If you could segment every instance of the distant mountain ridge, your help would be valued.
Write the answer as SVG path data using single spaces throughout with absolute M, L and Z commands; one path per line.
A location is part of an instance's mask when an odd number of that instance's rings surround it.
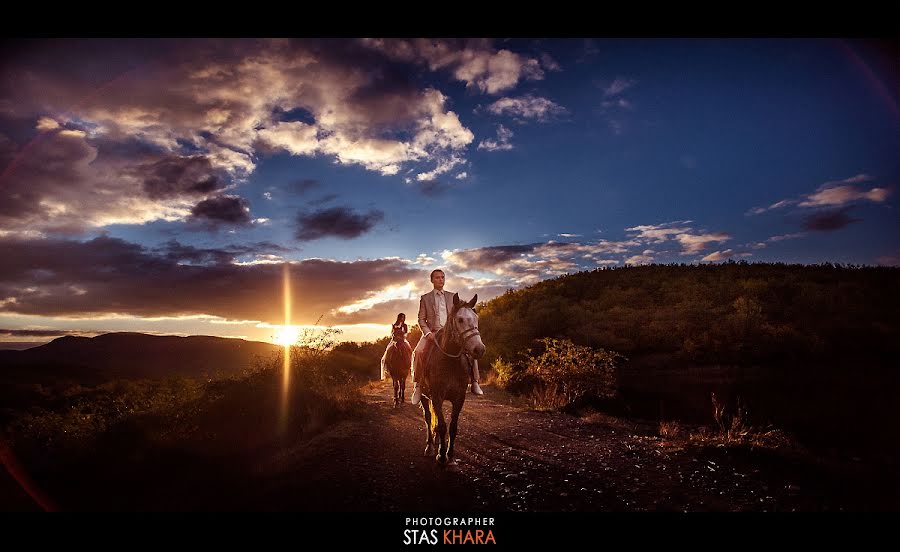
M 164 378 L 175 375 L 194 376 L 211 375 L 231 375 L 253 366 L 257 359 L 269 359 L 281 348 L 274 344 L 238 339 L 209 336 L 162 336 L 128 332 L 119 332 L 90 337 L 64 336 L 44 345 L 21 351 L 11 350 L 0 351 L 0 382 L 33 383 L 47 383 L 55 381 L 70 381 L 87 384 L 118 379 Z

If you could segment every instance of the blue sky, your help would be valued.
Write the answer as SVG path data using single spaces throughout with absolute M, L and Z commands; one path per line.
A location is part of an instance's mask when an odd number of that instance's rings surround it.
M 868 40 L 810 39 L 275 40 L 28 41 L 6 51 L 0 101 L 0 203 L 0 248 L 11 263 L 0 272 L 0 339 L 42 341 L 59 334 L 125 330 L 269 338 L 284 320 L 278 297 L 287 264 L 295 295 L 291 324 L 337 324 L 349 339 L 379 338 L 400 309 L 413 318 L 433 267 L 447 270 L 447 289 L 483 299 L 566 272 L 628 264 L 721 262 L 727 260 L 898 265 L 900 256 L 896 193 L 899 147 L 896 67 L 889 47 Z

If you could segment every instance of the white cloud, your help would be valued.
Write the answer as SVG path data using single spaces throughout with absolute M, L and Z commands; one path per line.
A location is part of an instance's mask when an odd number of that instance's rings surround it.
M 502 125 L 498 125 L 497 132 L 497 139 L 486 139 L 481 141 L 478 146 L 479 150 L 484 149 L 488 151 L 504 151 L 513 149 L 514 146 L 508 141 L 513 137 L 513 132 Z
M 716 251 L 707 255 L 700 260 L 703 262 L 715 262 L 722 261 L 727 259 L 733 255 L 733 249 L 727 249 L 722 251 Z
M 784 199 L 771 204 L 767 207 L 755 207 L 747 211 L 746 215 L 756 215 L 764 213 L 770 210 L 778 209 L 792 205 L 809 208 L 822 207 L 838 207 L 859 200 L 881 203 L 885 201 L 891 193 L 891 189 L 880 187 L 874 187 L 868 190 L 861 188 L 855 184 L 871 181 L 872 177 L 866 174 L 860 174 L 838 181 L 830 181 L 823 184 L 813 193 L 804 195 L 797 199 Z
M 468 88 L 489 94 L 496 94 L 513 88 L 522 80 L 540 80 L 545 78 L 539 61 L 504 49 L 494 50 L 490 40 L 451 41 L 432 39 L 399 40 L 395 39 L 366 39 L 361 42 L 368 47 L 381 51 L 389 57 L 408 62 L 426 64 L 432 71 L 449 70 L 456 79 L 465 82 Z
M 565 108 L 546 98 L 529 95 L 516 98 L 506 97 L 497 100 L 487 107 L 488 111 L 495 115 L 505 115 L 519 118 L 530 119 L 541 121 L 549 121 L 552 117 L 565 115 L 567 111 Z
M 638 232 L 636 238 L 646 240 L 651 243 L 656 243 L 666 241 L 672 236 L 688 232 L 692 229 L 688 226 L 683 226 L 692 222 L 689 219 L 684 221 L 676 221 L 654 225 L 641 225 L 624 229 L 628 232 Z
M 798 206 L 805 207 L 836 206 L 840 206 L 856 200 L 868 200 L 874 202 L 884 202 L 887 198 L 889 194 L 889 190 L 885 188 L 874 187 L 868 191 L 864 191 L 853 185 L 836 185 L 838 186 L 821 187 L 814 193 L 807 196 L 806 199 L 800 202 Z
M 680 234 L 674 237 L 684 247 L 680 255 L 686 255 L 699 253 L 705 248 L 708 243 L 718 243 L 726 241 L 732 238 L 729 234 L 718 232 L 720 233 L 694 234 Z
M 649 250 L 644 250 L 641 254 L 632 256 L 626 259 L 623 263 L 634 265 L 649 264 L 653 262 L 654 258 L 653 256 L 655 251 L 647 249 Z
M 55 120 L 49 117 L 40 117 L 37 123 L 35 129 L 43 131 L 48 130 L 52 130 L 60 128 L 59 123 Z

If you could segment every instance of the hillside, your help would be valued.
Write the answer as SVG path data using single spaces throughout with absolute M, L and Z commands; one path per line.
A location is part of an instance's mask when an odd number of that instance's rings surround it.
M 849 358 L 888 363 L 900 350 L 900 268 L 880 267 L 845 267 L 833 265 L 797 265 L 735 262 L 716 265 L 656 265 L 603 269 L 563 276 L 500 296 L 480 308 L 482 332 L 490 346 L 488 362 L 500 355 L 509 356 L 532 345 L 532 340 L 542 337 L 567 337 L 580 344 L 608 348 L 632 357 L 663 353 L 702 363 L 729 363 L 786 362 L 805 359 L 841 361 Z
M 136 333 L 110 333 L 91 338 L 68 336 L 58 338 L 45 345 L 21 351 L 0 351 L 0 383 L 48 383 L 64 381 L 86 384 L 92 384 L 118 379 L 162 378 L 172 376 L 231 375 L 253 366 L 257 357 L 268 358 L 279 351 L 279 347 L 268 343 L 204 336 L 159 336 Z
M 504 294 L 479 307 L 481 331 L 488 351 L 483 366 L 489 366 L 498 358 L 515 362 L 542 337 L 568 338 L 577 344 L 615 351 L 628 357 L 618 370 L 619 413 L 632 417 L 700 423 L 711 422 L 711 392 L 726 398 L 733 412 L 741 400 L 753 424 L 780 427 L 800 437 L 801 441 L 832 450 L 866 449 L 897 454 L 900 429 L 883 421 L 896 417 L 893 406 L 900 391 L 900 380 L 894 367 L 900 348 L 900 268 L 821 265 L 750 264 L 733 262 L 717 265 L 657 265 L 604 269 L 568 275 Z

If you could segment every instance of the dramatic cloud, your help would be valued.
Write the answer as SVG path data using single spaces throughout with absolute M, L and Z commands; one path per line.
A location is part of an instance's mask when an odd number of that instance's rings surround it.
M 284 264 L 185 264 L 179 261 L 192 256 L 201 260 L 216 259 L 216 254 L 190 250 L 173 244 L 156 253 L 136 244 L 103 236 L 86 242 L 59 239 L 25 240 L 0 237 L 0 297 L 0 313 L 15 313 L 27 315 L 92 317 L 115 314 L 145 317 L 207 315 L 233 320 L 257 320 L 275 324 L 283 323 L 282 283 Z M 385 259 L 345 262 L 322 259 L 309 259 L 290 263 L 289 271 L 294 297 L 292 319 L 297 324 L 314 323 L 318 317 L 339 307 L 366 299 L 369 290 L 381 290 L 404 286 L 411 281 L 428 281 L 422 269 L 399 259 Z
M 155 151 L 133 143 L 120 144 L 118 149 L 101 155 L 99 142 L 91 140 L 86 132 L 80 130 L 50 129 L 12 160 L 0 176 L 0 230 L 8 232 L 47 232 L 80 233 L 90 228 L 116 224 L 138 224 L 154 220 L 178 220 L 188 216 L 190 207 L 202 194 L 222 187 L 220 178 L 207 159 L 200 157 L 183 158 Z
M 492 246 L 451 252 L 447 252 L 443 255 L 444 259 L 463 270 L 472 269 L 487 270 L 500 267 L 512 260 L 522 258 L 524 254 L 532 253 L 539 244 L 530 244 L 526 245 L 516 245 Z
M 148 196 L 153 199 L 168 198 L 194 194 L 201 195 L 210 193 L 225 187 L 224 175 L 213 168 L 209 158 L 203 156 L 181 157 L 170 156 L 149 164 L 139 166 L 135 168 L 138 175 L 143 174 L 143 187 Z
M 679 243 L 682 248 L 680 255 L 688 255 L 700 253 L 710 243 L 722 242 L 731 239 L 730 235 L 722 232 L 710 233 L 697 233 L 692 227 L 688 226 L 692 221 L 686 220 L 684 221 L 676 221 L 654 225 L 642 225 L 626 228 L 626 232 L 638 233 L 631 238 L 639 242 L 651 244 L 658 244 L 673 240 Z
M 860 221 L 862 219 L 852 218 L 849 214 L 850 207 L 845 207 L 840 209 L 835 209 L 823 211 L 813 214 L 805 218 L 803 222 L 803 227 L 808 230 L 815 231 L 831 231 L 843 228 L 854 222 Z
M 384 336 L 390 335 L 390 325 L 395 321 L 398 314 L 402 312 L 406 315 L 407 324 L 411 326 L 417 323 L 417 316 L 419 304 L 418 296 L 413 298 L 393 299 L 377 303 L 369 307 L 349 312 L 336 310 L 332 313 L 331 318 L 335 324 L 360 324 L 369 323 L 384 324 Z
M 385 175 L 397 174 L 406 164 L 425 174 L 462 163 L 462 153 L 475 137 L 448 107 L 445 95 L 432 88 L 419 88 L 381 51 L 355 41 L 226 40 L 162 40 L 130 46 L 148 61 L 137 70 L 126 72 L 108 40 L 46 46 L 43 54 L 61 59 L 86 54 L 101 70 L 95 82 L 65 64 L 51 71 L 11 59 L 0 79 L 4 121 L 29 121 L 33 132 L 41 133 L 25 147 L 19 148 L 4 136 L 0 143 L 0 156 L 7 166 L 0 178 L 0 228 L 4 231 L 79 231 L 115 223 L 137 224 L 158 220 L 186 220 L 196 202 L 227 191 L 231 194 L 255 170 L 257 155 L 283 151 L 294 155 L 331 157 L 339 163 L 358 165 Z M 451 69 L 476 87 L 498 92 L 521 78 L 540 76 L 539 62 L 505 51 L 493 51 L 486 42 L 455 49 L 427 41 L 420 43 L 429 67 Z M 103 101 L 84 101 L 103 83 Z
M 527 95 L 522 97 L 516 98 L 505 97 L 498 100 L 493 103 L 487 108 L 489 112 L 495 115 L 505 115 L 521 119 L 532 119 L 540 121 L 547 121 L 554 117 L 562 116 L 568 113 L 565 108 L 546 98 Z
M 358 213 L 347 207 L 334 207 L 311 212 L 300 212 L 297 217 L 297 230 L 295 236 L 298 240 L 308 241 L 330 236 L 346 239 L 351 239 L 359 236 L 369 231 L 384 218 L 384 212 L 377 210 L 371 210 L 366 213 Z
M 618 263 L 602 257 L 614 253 L 625 253 L 631 247 L 637 246 L 639 242 L 632 240 L 618 242 L 603 240 L 590 243 L 564 243 L 552 241 L 544 243 L 537 243 L 518 245 L 501 245 L 462 250 L 444 251 L 442 257 L 448 266 L 459 272 L 473 272 L 491 273 L 502 278 L 500 282 L 506 285 L 529 285 L 543 279 L 581 270 L 596 268 L 598 266 Z
M 224 224 L 247 225 L 251 223 L 249 202 L 243 198 L 236 196 L 218 196 L 200 202 L 191 209 L 191 217 L 196 220 L 214 225 Z
M 869 201 L 877 203 L 882 203 L 888 198 L 891 192 L 888 188 L 874 187 L 867 190 L 855 185 L 857 184 L 870 181 L 872 177 L 866 174 L 860 174 L 843 180 L 827 182 L 819 187 L 816 192 L 802 196 L 798 199 L 784 199 L 765 207 L 758 207 L 750 209 L 746 214 L 751 215 L 761 214 L 767 211 L 793 205 L 806 208 L 823 207 L 839 207 L 857 201 Z
M 271 256 L 271 253 L 285 253 L 292 250 L 271 242 L 261 242 L 227 246 L 220 248 L 199 248 L 189 245 L 182 244 L 173 238 L 161 246 L 153 250 L 154 254 L 163 256 L 167 260 L 181 264 L 227 264 L 238 261 L 240 257 L 251 255 L 258 257 L 263 256 Z
M 540 80 L 544 77 L 539 61 L 504 49 L 494 50 L 490 40 L 466 40 L 454 41 L 430 39 L 402 40 L 390 39 L 371 39 L 363 41 L 366 46 L 384 53 L 391 58 L 396 60 L 427 65 L 431 71 L 449 70 L 457 80 L 465 82 L 468 88 L 475 89 L 483 93 L 494 94 L 508 90 L 516 86 L 521 79 Z
M 509 142 L 513 135 L 513 132 L 502 125 L 498 125 L 497 132 L 497 140 L 487 139 L 480 142 L 478 146 L 479 150 L 484 149 L 488 151 L 500 151 L 511 150 L 514 146 Z

